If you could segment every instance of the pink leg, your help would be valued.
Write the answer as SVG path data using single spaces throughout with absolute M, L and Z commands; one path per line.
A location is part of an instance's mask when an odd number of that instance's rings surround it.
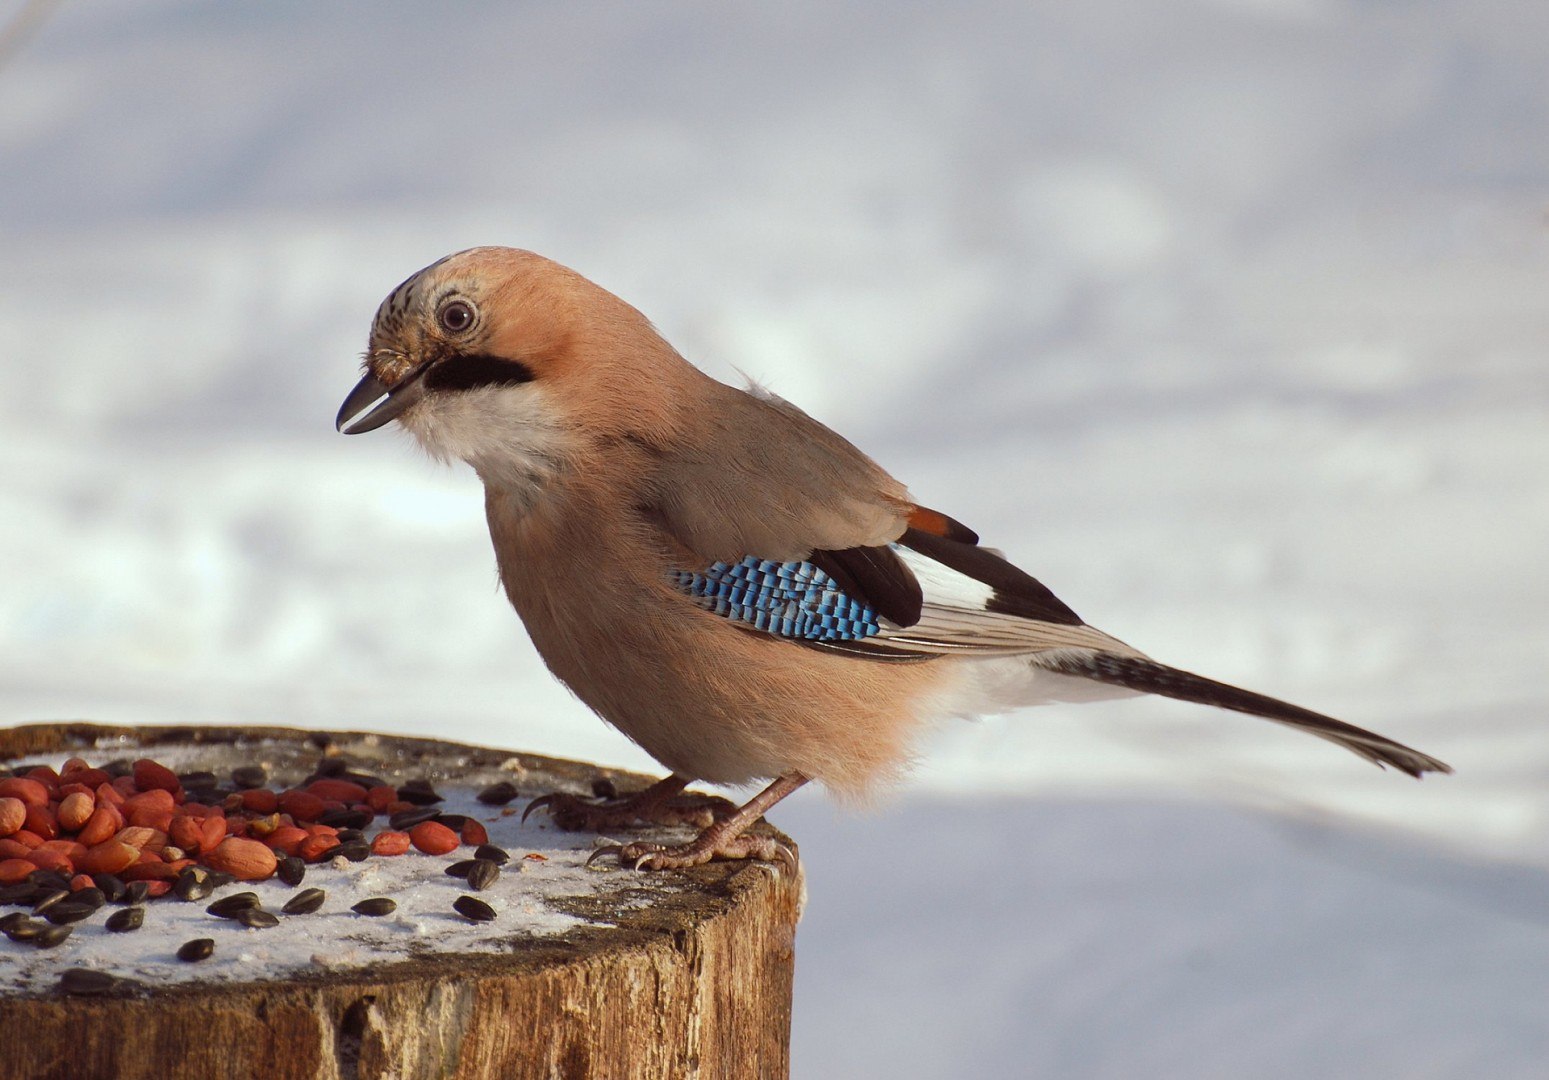
M 734 804 L 719 796 L 697 793 L 683 793 L 689 780 L 674 774 L 633 795 L 593 800 L 570 794 L 556 793 L 540 797 L 529 804 L 523 814 L 523 821 L 538 808 L 547 808 L 556 825 L 568 831 L 605 831 L 642 825 L 707 827 L 736 810 Z
M 622 864 L 632 864 L 635 869 L 676 869 L 697 866 L 712 860 L 756 859 L 785 862 L 794 870 L 796 863 L 795 853 L 786 845 L 766 836 L 750 835 L 745 831 L 777 803 L 806 783 L 809 778 L 797 773 L 791 773 L 780 777 L 731 815 L 708 826 L 691 843 L 674 846 L 640 842 L 602 847 L 593 852 L 587 863 L 607 855 L 616 855 Z

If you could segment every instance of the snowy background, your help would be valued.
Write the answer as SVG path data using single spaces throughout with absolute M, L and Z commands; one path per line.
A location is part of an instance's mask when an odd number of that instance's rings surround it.
M 728 381 L 744 370 L 844 432 L 936 505 L 1008 551 L 1092 622 L 1166 661 L 1328 711 L 1438 754 L 1459 773 L 1417 784 L 1309 738 L 1236 716 L 1151 700 L 1036 711 L 941 731 L 905 790 L 859 816 L 806 791 L 772 816 L 802 842 L 812 897 L 802 933 L 795 1029 L 797 1076 L 1538 1077 L 1549 1054 L 1549 646 L 1549 7 L 1536 0 L 1095 0 L 1085 3 L 268 3 L 103 0 L 65 4 L 0 58 L 0 719 L 280 724 L 401 731 L 653 767 L 551 682 L 498 593 L 474 476 L 426 463 L 400 434 L 342 438 L 331 429 L 380 297 L 423 263 L 475 243 L 527 246 L 570 264 L 644 309 L 689 358 Z

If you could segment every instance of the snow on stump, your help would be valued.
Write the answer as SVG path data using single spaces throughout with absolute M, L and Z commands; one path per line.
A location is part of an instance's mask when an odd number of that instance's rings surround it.
M 636 873 L 607 860 L 585 867 L 595 836 L 558 831 L 541 811 L 523 825 L 520 810 L 540 793 L 642 788 L 649 780 L 581 764 L 423 739 L 285 729 L 141 728 L 49 723 L 0 732 L 0 1073 L 37 1078 L 467 1078 L 786 1077 L 796 928 L 802 892 L 800 875 L 762 863 L 719 863 L 686 872 Z M 661 830 L 653 838 L 687 839 L 687 830 Z

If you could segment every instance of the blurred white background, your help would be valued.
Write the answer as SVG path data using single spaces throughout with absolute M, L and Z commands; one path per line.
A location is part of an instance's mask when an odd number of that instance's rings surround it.
M 111 722 L 275 724 L 410 732 L 654 768 L 551 681 L 499 593 L 473 474 L 431 465 L 399 434 L 343 439 L 331 428 L 380 297 L 425 262 L 475 243 L 527 246 L 571 265 L 642 308 L 687 356 L 723 380 L 753 376 L 850 436 L 933 505 L 973 525 L 1095 624 L 1172 663 L 1334 713 L 1449 759 L 1459 775 L 1416 783 L 1269 724 L 1157 700 L 1047 709 L 942 730 L 894 801 L 859 817 L 805 792 L 772 816 L 801 840 L 810 880 L 795 1023 L 797 1076 L 1539 1076 L 1549 1051 L 1549 304 L 1545 278 L 1549 184 L 1549 8 L 1535 0 L 1108 0 L 1056 3 L 273 3 L 102 0 L 57 5 L 0 69 L 0 723 L 76 716 Z

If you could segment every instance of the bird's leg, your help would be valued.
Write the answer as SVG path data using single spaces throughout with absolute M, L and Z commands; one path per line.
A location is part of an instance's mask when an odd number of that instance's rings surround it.
M 683 793 L 689 779 L 673 774 L 641 791 L 625 796 L 607 796 L 593 800 L 565 793 L 553 793 L 534 800 L 523 813 L 523 821 L 538 808 L 546 808 L 554 821 L 561 828 L 570 831 L 600 831 L 644 825 L 708 827 L 737 810 L 735 805 L 722 797 L 699 793 Z
M 734 813 L 709 825 L 690 843 L 674 846 L 642 842 L 600 847 L 589 857 L 588 864 L 602 856 L 616 855 L 621 863 L 639 869 L 675 869 L 692 867 L 714 860 L 756 859 L 785 862 L 794 869 L 797 857 L 790 847 L 770 837 L 750 835 L 745 831 L 777 803 L 806 783 L 808 778 L 797 772 L 781 776 Z

